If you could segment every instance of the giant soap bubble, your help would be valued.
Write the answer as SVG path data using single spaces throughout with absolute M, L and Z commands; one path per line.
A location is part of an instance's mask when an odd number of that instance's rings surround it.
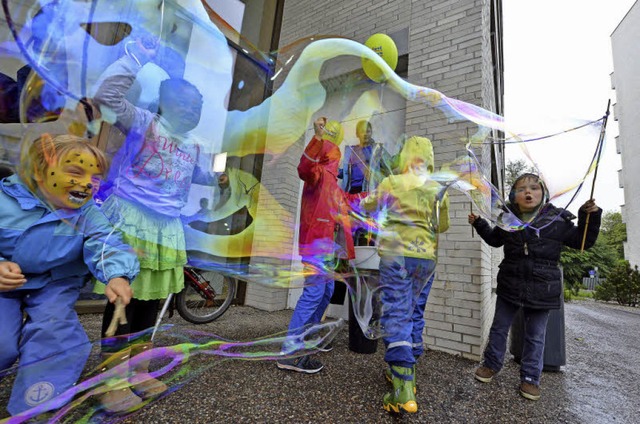
M 0 155 L 20 172 L 20 151 L 43 134 L 72 133 L 88 137 L 109 155 L 112 165 L 97 197 L 117 227 L 143 253 L 148 243 L 158 243 L 179 252 L 142 259 L 169 263 L 184 254 L 191 265 L 233 276 L 249 283 L 278 288 L 303 287 L 307 275 L 322 274 L 347 283 L 357 320 L 369 338 L 385 337 L 396 331 L 384 322 L 384 292 L 391 290 L 362 262 L 377 255 L 375 243 L 388 235 L 389 216 L 384 207 L 362 210 L 358 201 L 349 204 L 349 218 L 371 244 L 357 260 L 341 267 L 329 264 L 324 253 L 302 267 L 297 239 L 298 202 L 301 189 L 296 170 L 304 148 L 313 136 L 313 119 L 323 116 L 340 123 L 345 137 L 340 150 L 358 144 L 356 127 L 363 121 L 369 123 L 379 147 L 367 169 L 372 191 L 390 177 L 403 172 L 398 166 L 405 144 L 414 136 L 428 138 L 435 148 L 435 166 L 412 184 L 429 190 L 431 199 L 424 225 L 431 231 L 429 247 L 435 263 L 421 278 L 426 285 L 434 273 L 444 193 L 457 191 L 466 194 L 474 211 L 507 231 L 518 231 L 534 224 L 520 219 L 511 207 L 501 177 L 491 166 L 492 156 L 500 162 L 506 145 L 520 146 L 529 164 L 541 175 L 556 206 L 568 207 L 582 184 L 597 165 L 597 143 L 603 120 L 520 129 L 508 127 L 500 116 L 475 105 L 399 77 L 373 50 L 351 39 L 309 36 L 273 52 L 260 52 L 198 1 L 124 1 L 79 2 L 67 0 L 21 4 L 2 1 L 9 32 L 1 41 L 3 98 L 0 110 Z M 179 227 L 166 241 L 148 240 L 145 232 L 124 218 L 123 209 L 131 205 L 138 212 Z M 573 157 L 572 171 L 559 173 L 544 152 L 550 143 L 560 154 Z M 200 339 L 195 345 L 190 339 L 157 353 L 169 359 L 185 345 L 206 351 L 210 343 Z M 317 252 L 336 251 L 342 247 L 333 240 L 317 240 Z M 373 82 L 362 69 L 363 61 L 379 70 L 381 77 Z M 95 379 L 79 384 L 90 390 Z M 420 292 L 423 287 L 405 289 Z M 415 250 L 424 249 L 418 241 Z

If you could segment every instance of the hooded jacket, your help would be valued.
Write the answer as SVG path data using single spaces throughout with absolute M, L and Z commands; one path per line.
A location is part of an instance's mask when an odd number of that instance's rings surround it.
M 129 246 L 123 243 L 120 236 L 92 200 L 78 209 L 63 209 L 52 211 L 30 192 L 15 174 L 0 182 L 0 261 L 6 260 L 18 263 L 28 282 L 17 290 L 38 289 L 49 283 L 72 279 L 88 277 L 89 272 L 105 284 L 114 277 L 125 277 L 131 281 L 135 278 L 139 271 L 139 263 L 137 257 Z
M 400 155 L 399 168 L 403 174 L 389 176 L 383 180 L 375 191 L 362 201 L 361 205 L 365 210 L 370 212 L 386 210 L 385 222 L 378 235 L 379 255 L 403 256 L 436 260 L 437 250 L 437 234 L 446 231 L 449 227 L 449 198 L 445 192 L 446 188 L 429 178 L 434 169 L 434 157 L 432 144 L 429 139 L 421 137 L 412 137 L 406 141 Z M 418 174 L 411 170 L 411 165 L 422 160 L 427 166 L 428 173 Z
M 338 186 L 337 177 L 341 154 L 338 146 L 327 140 L 321 140 L 314 137 L 305 149 L 297 169 L 300 179 L 304 181 L 301 205 L 299 244 L 300 255 L 304 258 L 317 257 L 331 258 L 335 256 L 350 259 L 355 258 L 349 213 L 350 209 L 349 202 L 360 199 L 361 195 L 348 195 Z
M 544 205 L 529 226 L 519 231 L 509 232 L 498 227 L 492 228 L 488 222 L 481 218 L 474 221 L 474 227 L 485 242 L 494 247 L 503 247 L 504 258 L 500 265 L 497 280 L 497 295 L 510 303 L 534 309 L 557 309 L 561 307 L 562 277 L 558 263 L 563 245 L 580 250 L 586 222 L 587 214 L 580 210 L 577 227 L 572 221 L 576 217 L 569 212 L 558 208 L 549 203 Z M 591 248 L 595 243 L 599 232 L 602 210 L 591 214 L 587 228 L 585 248 Z

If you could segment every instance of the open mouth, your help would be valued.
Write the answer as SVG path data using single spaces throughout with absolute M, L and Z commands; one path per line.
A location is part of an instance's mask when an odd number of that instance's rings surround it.
M 76 191 L 70 191 L 69 194 L 68 200 L 72 203 L 77 204 L 81 204 L 86 201 L 89 196 L 89 193 Z
M 528 203 L 529 202 L 533 200 L 532 197 L 533 196 L 526 196 L 525 199 Z

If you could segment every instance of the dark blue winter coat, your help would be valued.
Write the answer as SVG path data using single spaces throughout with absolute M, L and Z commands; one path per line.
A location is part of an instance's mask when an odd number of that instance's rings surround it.
M 504 258 L 500 265 L 497 277 L 497 295 L 510 303 L 534 309 L 557 309 L 561 307 L 562 281 L 561 271 L 558 265 L 563 245 L 580 250 L 583 237 L 587 214 L 580 210 L 577 227 L 572 221 L 576 217 L 568 211 L 547 204 L 527 227 L 519 231 L 509 232 L 498 227 L 492 228 L 486 220 L 480 218 L 475 221 L 474 227 L 485 242 L 494 247 L 504 246 Z M 602 210 L 591 214 L 586 235 L 585 248 L 589 248 L 595 244 L 600 228 Z

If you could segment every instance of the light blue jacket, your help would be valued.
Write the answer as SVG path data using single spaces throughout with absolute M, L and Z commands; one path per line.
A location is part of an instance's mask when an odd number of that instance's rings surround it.
M 47 284 L 71 278 L 89 276 L 89 272 L 105 284 L 114 277 L 124 277 L 132 281 L 139 273 L 139 263 L 137 257 L 130 247 L 122 241 L 121 237 L 91 199 L 79 209 L 70 210 L 62 209 L 53 211 L 30 192 L 17 176 L 13 175 L 0 181 L 0 261 L 5 260 L 17 263 L 28 281 L 21 289 L 38 289 Z

